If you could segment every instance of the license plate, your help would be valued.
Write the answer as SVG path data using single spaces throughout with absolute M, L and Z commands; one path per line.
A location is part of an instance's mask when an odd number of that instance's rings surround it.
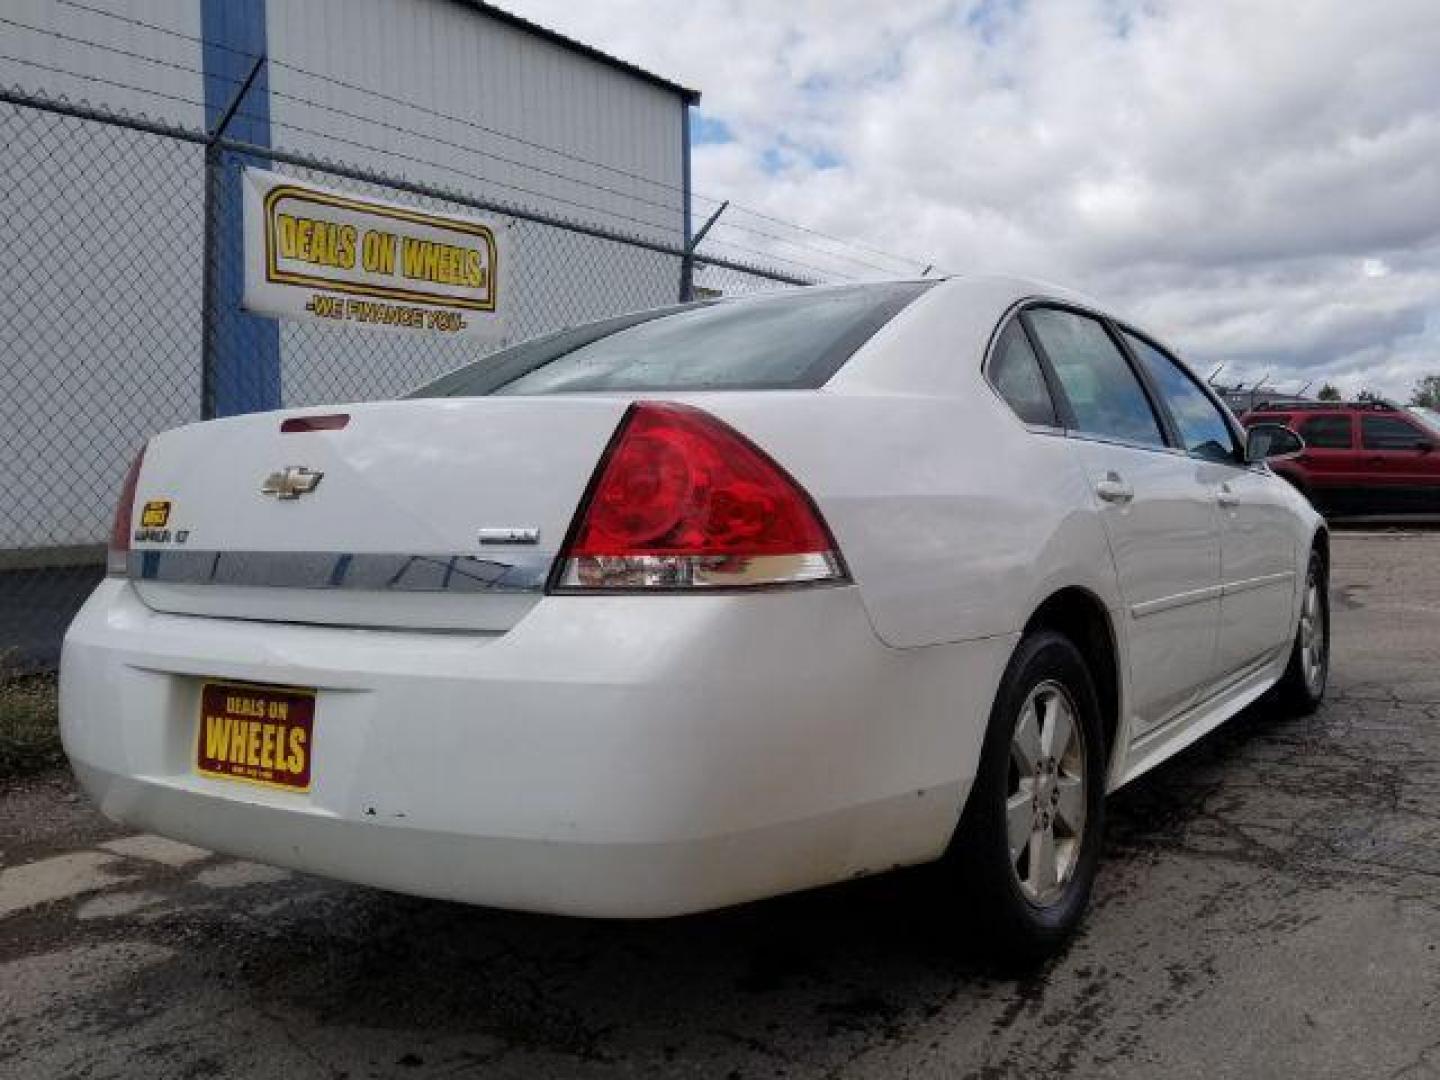
M 208 681 L 202 688 L 196 752 L 196 770 L 202 775 L 301 792 L 310 790 L 315 690 Z

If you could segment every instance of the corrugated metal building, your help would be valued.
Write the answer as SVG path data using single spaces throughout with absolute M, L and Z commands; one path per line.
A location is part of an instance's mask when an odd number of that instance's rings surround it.
M 678 246 L 690 236 L 688 112 L 696 93 L 476 0 L 15 0 L 5 5 L 0 86 L 136 114 L 191 130 L 211 130 L 234 104 L 239 87 L 254 77 L 227 130 L 228 137 L 262 148 L 291 150 L 446 188 L 485 192 L 496 200 Z M 213 413 L 221 415 L 289 404 L 396 393 L 431 371 L 416 363 L 416 345 L 372 331 L 261 319 L 238 311 L 242 272 L 238 197 L 217 200 L 225 241 L 208 269 L 229 301 L 207 340 L 203 322 L 205 150 L 196 144 L 80 126 L 62 131 L 19 108 L 5 111 L 0 131 L 12 177 L 0 194 L 0 224 L 9 248 L 43 251 L 43 257 L 8 271 L 0 305 L 0 428 L 7 432 L 0 461 L 0 491 L 23 492 L 36 474 L 99 476 L 110 490 L 145 433 L 200 418 L 202 350 L 216 356 Z M 586 237 L 571 244 L 531 244 L 511 283 L 515 337 L 615 310 L 613 289 L 582 266 Z M 18 512 L 0 515 L 0 553 L 94 544 L 104 536 L 108 503 L 89 482 L 56 484 Z M 672 302 L 677 288 L 674 258 L 636 253 L 624 306 Z M 428 366 L 440 370 L 468 358 L 446 341 Z M 368 360 L 364 384 L 355 384 L 347 368 L 362 351 Z M 116 393 L 117 371 L 137 389 Z M 546 308 L 563 290 L 565 311 Z

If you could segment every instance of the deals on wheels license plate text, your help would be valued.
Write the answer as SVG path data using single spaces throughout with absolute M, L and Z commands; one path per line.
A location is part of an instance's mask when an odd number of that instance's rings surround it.
M 196 770 L 204 775 L 302 792 L 310 790 L 315 691 L 207 681 L 202 688 L 196 757 Z

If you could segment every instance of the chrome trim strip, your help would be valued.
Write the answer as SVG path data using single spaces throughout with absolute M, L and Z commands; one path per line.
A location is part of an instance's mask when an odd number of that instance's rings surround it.
M 1130 609 L 1132 617 L 1137 619 L 1168 610 L 1217 598 L 1222 594 L 1221 586 L 1215 585 L 1132 605 Z
M 1285 571 L 1225 584 L 1223 588 L 1223 595 L 1232 595 L 1273 585 L 1293 582 L 1297 575 L 1293 569 Z
M 132 581 L 216 586 L 386 592 L 519 593 L 542 592 L 554 559 L 553 553 L 527 552 L 506 553 L 503 558 L 462 554 L 362 554 L 319 552 L 270 552 L 175 550 L 132 550 L 127 557 L 127 575 Z
M 1132 605 L 1130 609 L 1132 617 L 1137 619 L 1164 611 L 1212 599 L 1293 581 L 1296 576 L 1295 571 L 1290 570 L 1226 584 L 1207 587 Z

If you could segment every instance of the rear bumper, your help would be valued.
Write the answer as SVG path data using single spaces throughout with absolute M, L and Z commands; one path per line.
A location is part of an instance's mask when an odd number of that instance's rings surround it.
M 167 615 L 150 611 L 123 580 L 103 582 L 66 635 L 61 676 L 62 735 L 78 777 L 106 814 L 125 823 L 244 857 L 394 890 L 519 909 L 599 916 L 661 916 L 715 907 L 933 858 L 944 850 L 969 786 L 994 688 L 1013 638 L 899 652 L 877 641 L 853 587 L 749 596 L 548 597 L 504 635 L 387 632 Z M 193 771 L 200 688 L 207 677 L 317 688 L 312 788 L 302 795 L 200 776 Z

